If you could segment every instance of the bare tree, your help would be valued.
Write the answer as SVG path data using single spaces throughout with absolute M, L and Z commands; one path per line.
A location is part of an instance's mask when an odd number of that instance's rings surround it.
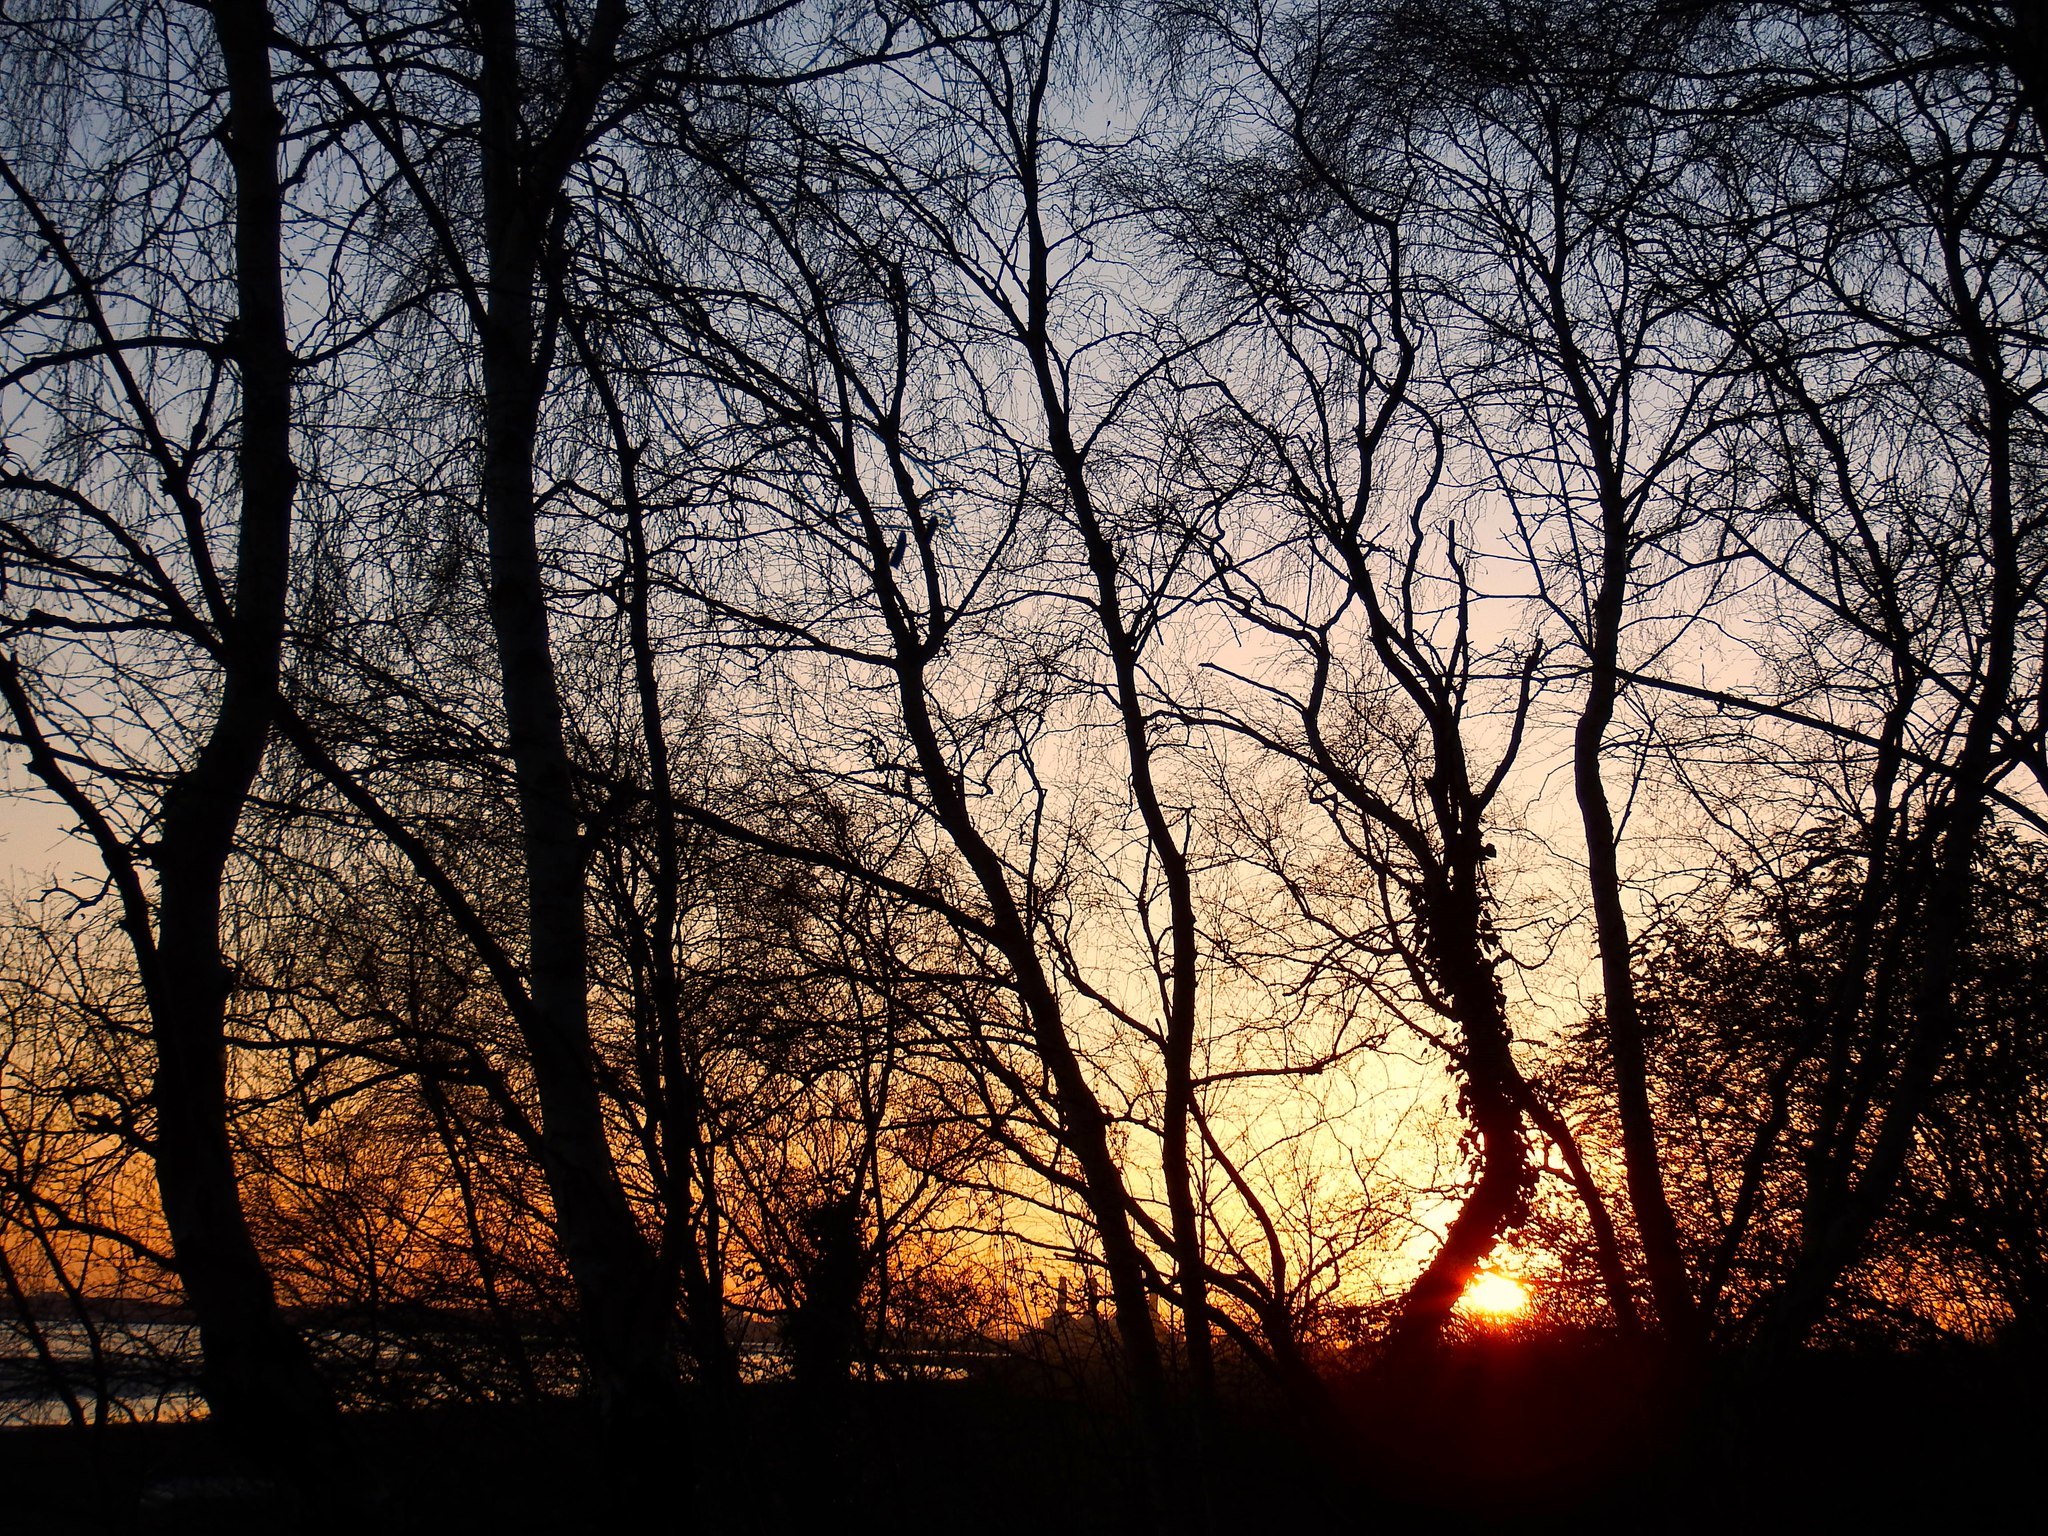
M 298 478 L 292 436 L 297 373 L 284 292 L 284 116 L 274 75 L 268 6 L 227 2 L 209 10 L 210 53 L 186 54 L 183 27 L 95 30 L 85 16 L 16 31 L 10 47 L 46 46 L 62 122 L 98 112 L 116 126 L 109 166 L 73 165 L 59 139 L 16 140 L 0 168 L 15 213 L 14 246 L 28 290 L 13 309 L 13 410 L 49 448 L 7 465 L 9 558 L 26 578 L 0 685 L 32 771 L 75 817 L 101 857 L 148 1003 L 155 1060 L 150 1145 L 182 1285 L 201 1323 L 209 1401 L 244 1432 L 291 1435 L 325 1419 L 331 1403 L 299 1338 L 281 1315 L 242 1208 L 230 1139 L 226 1019 L 235 970 L 223 947 L 223 884 L 245 806 L 270 741 L 285 631 Z M 175 635 L 187 648 L 172 681 L 201 712 L 192 743 L 162 765 L 128 737 L 165 721 L 106 723 L 63 688 L 77 674 L 66 652 L 118 659 L 123 636 Z M 217 117 L 229 196 L 220 216 L 226 248 L 203 223 L 157 231 L 93 188 L 109 173 L 164 177 L 158 188 L 191 195 L 207 152 L 177 127 L 164 130 L 155 88 L 205 122 Z M 193 308 L 179 305 L 180 283 L 152 284 L 188 258 L 210 267 Z M 107 449 L 65 461 L 97 426 L 114 434 Z M 122 472 L 140 472 L 162 497 L 132 498 Z M 41 664 L 24 663 L 22 639 L 40 637 Z M 134 66 L 130 97 L 108 85 Z M 161 791 L 140 809 L 129 795 Z

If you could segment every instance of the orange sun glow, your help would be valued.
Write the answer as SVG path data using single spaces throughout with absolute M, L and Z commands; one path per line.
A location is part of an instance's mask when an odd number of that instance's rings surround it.
M 1504 1321 L 1525 1312 L 1530 1299 L 1527 1288 L 1520 1282 L 1507 1275 L 1496 1272 L 1478 1274 L 1468 1285 L 1457 1303 L 1459 1312 L 1487 1321 Z

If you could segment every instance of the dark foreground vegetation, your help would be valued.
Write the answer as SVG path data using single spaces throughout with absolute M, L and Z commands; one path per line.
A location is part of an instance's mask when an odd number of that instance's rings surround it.
M 1684 1369 L 1612 1342 L 1489 1340 L 1457 1349 L 1423 1383 L 1368 1380 L 1341 1386 L 1313 1424 L 1258 1403 L 1222 1406 L 1207 1423 L 1175 1422 L 1172 1452 L 1149 1447 L 1125 1412 L 1012 1376 L 970 1382 L 862 1384 L 824 1402 L 786 1385 L 755 1387 L 716 1407 L 689 1393 L 671 1422 L 635 1433 L 602 1424 L 584 1404 L 355 1415 L 309 1453 L 303 1489 L 252 1463 L 212 1424 L 116 1425 L 89 1437 L 49 1428 L 0 1436 L 0 1469 L 12 1518 L 146 1532 L 375 1528 L 398 1532 L 565 1530 L 1131 1532 L 1652 1529 L 1693 1531 L 1855 1527 L 1953 1529 L 2029 1510 L 2040 1496 L 2041 1362 L 1966 1350 L 1926 1355 L 1813 1355 L 1768 1372 L 1729 1365 Z

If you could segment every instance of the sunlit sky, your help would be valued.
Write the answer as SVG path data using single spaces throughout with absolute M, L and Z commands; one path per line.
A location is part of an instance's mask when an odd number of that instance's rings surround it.
M 21 794 L 33 784 L 17 752 L 0 752 L 0 892 L 21 890 L 29 884 L 42 881 L 56 868 L 70 869 L 91 861 L 90 850 L 78 847 L 68 834 L 74 820 L 44 793 Z

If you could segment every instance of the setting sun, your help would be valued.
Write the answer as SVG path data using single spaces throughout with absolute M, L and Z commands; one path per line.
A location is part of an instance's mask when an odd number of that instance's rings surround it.
M 1490 1272 L 1477 1275 L 1466 1288 L 1458 1303 L 1458 1310 L 1463 1313 L 1487 1319 L 1504 1319 L 1519 1315 L 1528 1308 L 1529 1293 L 1522 1283 L 1504 1274 Z

